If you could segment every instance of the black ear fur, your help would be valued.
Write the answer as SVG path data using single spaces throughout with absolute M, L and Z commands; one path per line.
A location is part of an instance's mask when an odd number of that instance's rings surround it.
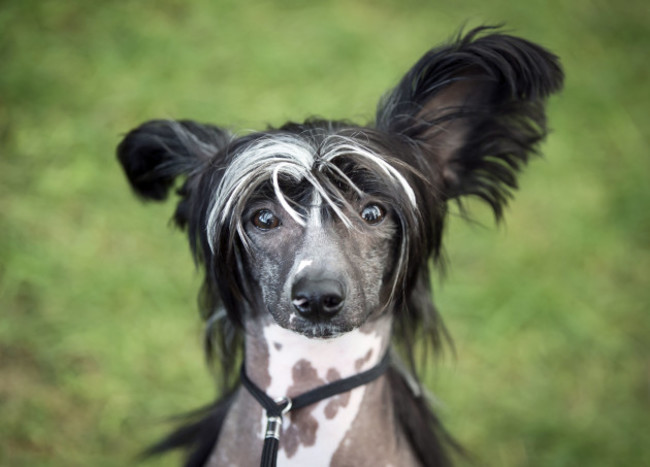
M 228 132 L 212 125 L 201 124 L 187 120 L 180 121 L 152 120 L 129 132 L 117 148 L 117 156 L 133 189 L 142 199 L 160 201 L 165 200 L 177 177 L 184 175 L 188 177 L 186 181 L 178 191 L 181 198 L 174 216 L 175 223 L 181 227 L 187 226 L 190 213 L 191 195 L 198 181 L 193 176 L 229 143 L 231 136 Z
M 498 219 L 512 190 L 517 188 L 516 175 L 547 133 L 544 109 L 545 98 L 562 87 L 563 73 L 557 57 L 538 45 L 516 37 L 496 33 L 480 36 L 484 32 L 495 28 L 479 27 L 456 39 L 452 44 L 429 51 L 409 71 L 400 82 L 379 104 L 376 124 L 378 129 L 405 137 L 419 148 L 422 166 L 428 169 L 433 184 L 448 199 L 466 195 L 476 195 L 488 203 Z
M 230 136 L 228 132 L 212 125 L 201 124 L 187 120 L 180 121 L 152 120 L 129 132 L 117 148 L 117 155 L 123 167 L 127 177 L 136 194 L 145 199 L 161 201 L 165 199 L 177 176 L 191 174 L 208 161 L 222 148 L 228 144 Z

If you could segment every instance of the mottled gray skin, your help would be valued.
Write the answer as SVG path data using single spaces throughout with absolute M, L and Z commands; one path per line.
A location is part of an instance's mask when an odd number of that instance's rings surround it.
M 245 225 L 250 247 L 246 266 L 254 276 L 255 297 L 246 322 L 245 362 L 249 377 L 272 397 L 287 396 L 292 397 L 319 386 L 367 369 L 376 364 L 389 347 L 392 324 L 390 300 L 393 285 L 389 279 L 394 260 L 396 223 L 389 209 L 380 224 L 369 225 L 357 214 L 373 199 L 361 199 L 345 211 L 353 223 L 352 228 L 346 227 L 337 216 L 327 216 L 319 206 L 311 209 L 304 225 L 297 224 L 277 202 L 265 201 L 252 205 L 246 215 L 251 216 L 262 208 L 272 212 L 280 219 L 280 227 L 268 230 L 259 230 L 249 221 Z M 388 381 L 383 376 L 370 384 L 286 415 L 279 450 L 279 466 L 305 465 L 305 456 L 314 453 L 309 459 L 309 466 L 414 466 L 418 464 L 396 422 Z M 221 435 L 209 462 L 209 466 L 259 466 L 262 449 L 263 410 L 246 390 L 240 389 L 225 421 Z M 305 275 L 326 276 L 342 282 L 345 290 L 345 302 L 340 312 L 326 322 L 315 323 L 300 316 L 292 303 L 291 290 L 294 283 Z M 280 341 L 269 336 L 284 335 L 280 328 L 295 333 L 298 345 L 294 339 Z M 335 446 L 319 446 L 332 438 L 340 439 Z

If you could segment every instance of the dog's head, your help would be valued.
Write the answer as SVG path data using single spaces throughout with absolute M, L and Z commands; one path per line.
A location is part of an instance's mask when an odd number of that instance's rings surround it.
M 514 37 L 477 29 L 446 46 L 428 51 L 379 103 L 375 122 L 367 128 L 336 121 L 310 120 L 240 137 L 218 127 L 187 121 L 150 121 L 130 132 L 118 147 L 118 155 L 136 192 L 146 199 L 163 200 L 179 175 L 187 178 L 178 191 L 181 199 L 174 218 L 179 226 L 187 228 L 194 253 L 205 269 L 205 301 L 208 317 L 224 308 L 231 323 L 239 324 L 249 318 L 272 319 L 282 327 L 310 337 L 330 338 L 351 330 L 384 313 L 395 312 L 397 334 L 406 340 L 419 330 L 436 341 L 436 314 L 430 299 L 428 262 L 438 256 L 448 201 L 471 194 L 489 203 L 498 219 L 511 191 L 516 188 L 516 175 L 545 134 L 544 99 L 561 87 L 563 75 L 556 57 L 535 44 Z

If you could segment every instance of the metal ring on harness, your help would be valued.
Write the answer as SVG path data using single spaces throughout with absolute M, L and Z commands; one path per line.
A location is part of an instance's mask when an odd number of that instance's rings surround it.
M 292 406 L 292 400 L 288 397 L 282 397 L 284 398 L 279 398 L 274 401 L 277 405 L 281 405 L 282 403 L 286 403 L 279 416 L 267 416 L 267 423 L 266 427 L 265 438 L 274 438 L 279 441 L 282 426 L 283 422 L 283 416 L 291 410 Z
M 291 398 L 285 396 L 280 398 L 275 399 L 276 404 L 280 405 L 281 403 L 286 402 L 286 406 L 283 409 L 281 413 L 281 417 L 287 413 L 291 410 L 292 406 L 292 402 Z

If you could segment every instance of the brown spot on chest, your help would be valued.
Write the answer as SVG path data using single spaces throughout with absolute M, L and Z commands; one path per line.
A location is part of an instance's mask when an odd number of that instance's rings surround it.
M 319 377 L 317 371 L 307 359 L 302 359 L 295 363 L 292 369 L 292 385 L 287 390 L 287 395 L 290 397 L 294 397 L 303 393 L 311 389 L 325 384 L 325 381 Z
M 281 439 L 281 448 L 283 448 L 288 458 L 293 457 L 297 451 L 300 445 L 307 446 L 313 446 L 316 441 L 316 434 L 318 427 L 318 422 L 312 414 L 313 408 L 306 407 L 290 415 L 291 423 L 283 433 Z
M 346 407 L 348 405 L 350 397 L 350 391 L 344 393 L 337 396 L 332 397 L 327 404 L 324 410 L 325 415 L 327 419 L 333 419 L 337 414 L 340 408 Z
M 372 357 L 373 351 L 372 349 L 369 349 L 365 356 L 356 360 L 355 363 L 355 370 L 360 371 L 364 364 L 366 364 L 370 359 Z
M 339 371 L 334 368 L 330 368 L 327 373 L 326 377 L 328 382 L 332 382 L 342 378 L 340 374 Z
M 350 391 L 331 397 L 325 406 L 324 413 L 327 419 L 333 419 L 337 414 L 340 408 L 345 407 L 348 405 L 350 397 Z M 328 382 L 332 382 L 341 379 L 340 373 L 334 368 L 330 368 L 327 374 L 327 378 Z
M 283 432 L 281 439 L 281 447 L 285 452 L 288 458 L 293 457 L 297 451 L 300 445 L 307 446 L 313 446 L 316 441 L 316 434 L 318 427 L 318 422 L 312 413 L 316 405 L 312 405 L 290 413 L 290 423 L 287 428 Z M 318 373 L 308 360 L 302 359 L 293 366 L 292 372 L 293 384 L 288 388 L 287 393 L 289 397 L 294 397 L 303 393 L 310 389 L 325 384 L 325 381 L 318 377 Z

